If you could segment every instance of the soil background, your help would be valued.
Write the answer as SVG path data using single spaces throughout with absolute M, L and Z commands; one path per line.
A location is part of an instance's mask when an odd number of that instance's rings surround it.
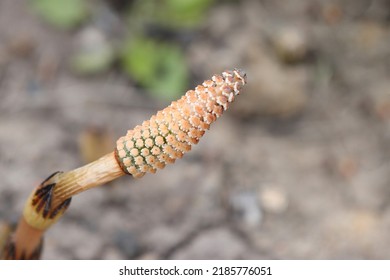
M 200 29 L 191 36 L 185 48 L 193 86 L 214 74 L 236 67 L 244 69 L 248 77 L 248 84 L 232 106 L 211 128 L 192 151 L 173 165 L 136 181 L 129 176 L 74 197 L 71 206 L 61 220 L 47 232 L 42 259 L 390 259 L 388 245 L 390 230 L 390 46 L 390 2 L 385 0 L 315 1 L 304 0 L 272 1 L 240 1 L 218 1 L 209 12 Z M 17 221 L 26 199 L 34 187 L 54 171 L 67 171 L 82 165 L 97 153 L 109 152 L 113 147 L 116 139 L 169 103 L 151 98 L 130 79 L 114 67 L 105 73 L 86 77 L 74 74 L 69 68 L 69 57 L 80 39 L 80 32 L 86 28 L 96 28 L 96 23 L 90 22 L 75 30 L 61 31 L 48 25 L 35 15 L 23 0 L 0 0 L 0 179 L 0 222 Z M 121 32 L 125 26 L 118 15 Z

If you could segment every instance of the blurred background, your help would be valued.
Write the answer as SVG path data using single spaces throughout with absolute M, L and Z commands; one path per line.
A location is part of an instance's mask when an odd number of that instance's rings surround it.
M 0 0 L 0 178 L 0 221 L 17 221 L 27 197 L 33 188 L 54 171 L 67 171 L 87 163 L 112 150 L 116 139 L 197 84 L 226 69 L 241 68 L 247 72 L 249 82 L 242 94 L 225 114 L 184 158 L 152 175 L 136 180 L 129 176 L 74 197 L 70 208 L 61 220 L 46 233 L 43 259 L 389 259 L 390 253 L 387 247 L 390 229 L 390 79 L 390 2 L 386 0 L 247 0 L 243 1 L 201 0 L 90 0 Z

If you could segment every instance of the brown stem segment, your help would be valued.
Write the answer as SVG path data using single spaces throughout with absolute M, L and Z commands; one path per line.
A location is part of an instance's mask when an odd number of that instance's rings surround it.
M 52 203 L 56 206 L 60 205 L 62 202 L 81 192 L 85 191 L 89 189 L 106 183 L 125 175 L 125 174 L 117 163 L 114 152 L 112 152 L 89 164 L 79 168 L 60 175 L 59 181 L 53 192 L 54 197 Z
M 43 245 L 43 237 L 44 231 L 36 229 L 32 227 L 27 223 L 23 217 L 22 217 L 19 222 L 18 226 L 14 234 L 8 241 L 4 249 L 3 254 L 1 257 L 3 259 L 14 260 L 35 259 L 39 259 L 40 257 Z

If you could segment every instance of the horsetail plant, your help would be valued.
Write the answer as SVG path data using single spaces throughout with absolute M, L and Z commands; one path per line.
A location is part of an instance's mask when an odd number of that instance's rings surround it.
M 193 90 L 189 90 L 184 96 L 139 125 L 117 140 L 116 147 L 114 151 L 89 164 L 68 172 L 55 172 L 45 180 L 32 192 L 25 205 L 23 213 L 15 230 L 4 247 L 1 258 L 6 259 L 39 259 L 42 248 L 44 232 L 60 218 L 69 206 L 73 195 L 118 178 L 125 174 L 129 174 L 136 178 L 140 178 L 148 172 L 153 173 L 180 158 L 187 152 L 191 150 L 191 145 L 196 144 L 210 126 L 228 107 L 240 93 L 242 87 L 246 82 L 246 75 L 242 70 L 234 69 L 212 77 L 211 80 L 207 80 Z

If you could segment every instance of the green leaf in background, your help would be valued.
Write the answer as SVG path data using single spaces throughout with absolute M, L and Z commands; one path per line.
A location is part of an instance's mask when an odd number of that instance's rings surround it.
M 73 28 L 79 24 L 86 18 L 88 14 L 87 7 L 84 0 L 32 0 L 32 6 L 35 11 L 46 21 L 51 24 L 57 27 L 65 29 Z
M 184 25 L 192 27 L 198 25 L 201 21 L 205 15 L 209 7 L 213 4 L 214 0 L 165 0 L 165 6 L 160 13 L 164 18 L 166 20 L 168 20 L 177 25 L 180 26 Z
M 197 28 L 206 15 L 208 10 L 215 0 L 150 0 L 146 1 L 142 0 L 137 0 L 133 5 L 128 17 L 133 27 L 143 23 L 149 23 L 161 25 L 172 29 L 193 28 Z
M 189 25 L 194 25 L 200 22 L 206 14 L 209 7 L 213 4 L 214 0 L 165 0 L 166 5 L 166 13 L 162 12 L 161 15 L 166 15 L 166 19 L 170 18 L 175 21 L 180 26 L 183 22 Z
M 165 43 L 160 43 L 153 40 L 139 37 L 128 42 L 124 49 L 122 56 L 122 61 L 125 71 L 141 85 L 146 88 L 154 95 L 161 99 L 168 100 L 174 99 L 183 94 L 188 84 L 188 72 L 184 56 L 180 48 L 176 45 Z

